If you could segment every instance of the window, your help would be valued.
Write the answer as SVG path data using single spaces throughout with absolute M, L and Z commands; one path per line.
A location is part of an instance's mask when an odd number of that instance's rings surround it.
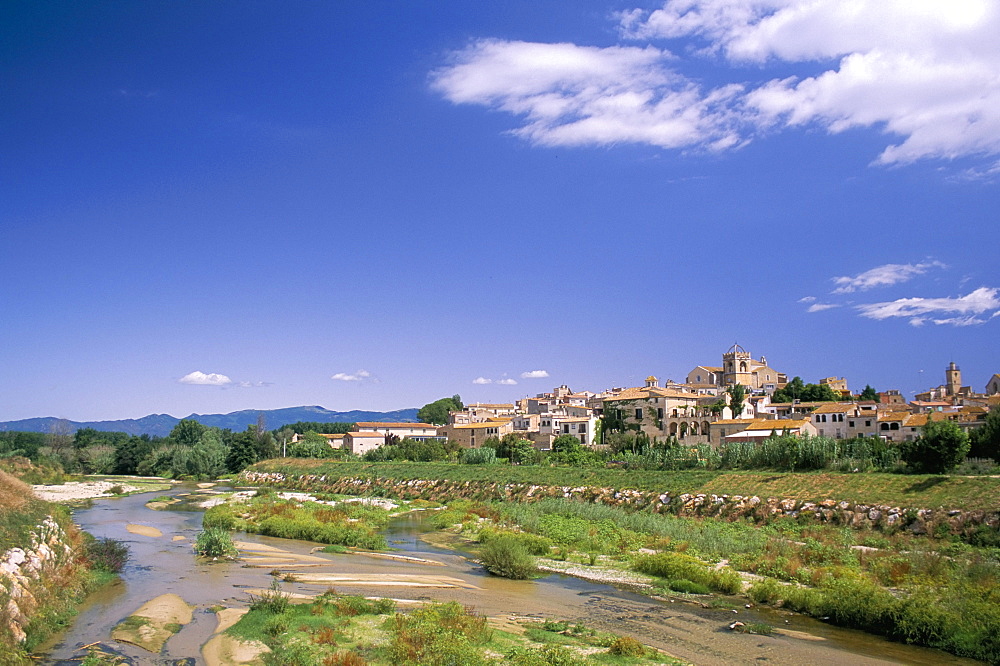
M 569 434 L 570 430 L 570 428 L 569 424 L 563 424 L 563 433 L 565 434 Z
M 865 423 L 865 427 L 871 427 L 871 422 L 870 420 L 866 420 Z
M 640 407 L 635 410 L 635 419 L 638 420 L 642 420 L 643 418 L 643 411 Z
M 854 428 L 855 426 L 855 421 L 852 420 L 848 422 L 849 426 L 849 427 Z
M 586 423 L 581 423 L 580 425 L 579 423 L 578 431 L 581 433 L 586 433 L 587 425 Z
M 661 420 L 663 419 L 664 415 L 664 409 L 662 408 L 658 408 L 657 411 L 657 418 Z
M 883 430 L 889 430 L 889 424 L 887 423 L 881 423 L 880 425 L 880 429 Z

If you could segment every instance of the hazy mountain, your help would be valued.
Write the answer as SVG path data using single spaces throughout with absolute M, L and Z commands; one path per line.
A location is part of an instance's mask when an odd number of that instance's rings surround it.
M 413 422 L 417 420 L 417 407 L 387 412 L 364 411 L 356 410 L 344 412 L 332 411 L 319 406 L 302 406 L 269 410 L 245 410 L 224 414 L 192 414 L 184 418 L 195 420 L 209 427 L 227 428 L 236 431 L 245 430 L 248 425 L 256 424 L 260 414 L 264 415 L 267 428 L 273 430 L 284 425 L 301 421 L 324 422 L 355 422 L 360 421 Z M 145 434 L 165 437 L 181 419 L 165 414 L 152 414 L 141 418 L 110 421 L 78 422 L 52 417 L 43 417 L 4 422 L 0 422 L 0 431 L 53 432 L 64 432 L 71 433 L 81 428 L 91 428 L 102 431 L 115 431 L 138 435 Z

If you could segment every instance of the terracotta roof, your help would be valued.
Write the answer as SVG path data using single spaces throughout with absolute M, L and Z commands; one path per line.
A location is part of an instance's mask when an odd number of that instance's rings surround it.
M 848 411 L 854 407 L 853 403 L 829 403 L 819 406 L 812 412 L 813 414 L 836 413 L 840 413 Z
M 458 429 L 473 429 L 494 428 L 510 423 L 510 419 L 502 422 L 490 421 L 467 424 L 461 424 L 450 426 L 451 428 Z
M 357 422 L 356 425 L 360 427 L 369 428 L 421 428 L 425 429 L 438 427 L 432 424 L 404 422 Z
M 513 409 L 515 404 L 509 403 L 498 403 L 494 404 L 490 403 L 477 403 L 473 404 L 464 405 L 466 409 L 473 408 L 478 408 L 497 409 L 501 408 L 506 409 Z
M 719 420 L 710 422 L 710 426 L 719 425 L 740 425 L 753 423 L 757 419 L 721 419 Z
M 787 429 L 791 430 L 801 428 L 810 421 L 806 420 L 785 419 L 772 419 L 768 420 L 758 420 L 751 423 L 745 430 L 770 430 L 781 431 Z
M 334 434 L 327 434 L 319 433 L 320 436 L 325 438 L 340 439 L 344 437 L 344 433 Z
M 384 439 L 385 435 L 384 433 L 374 432 L 352 432 L 347 434 L 354 438 L 374 438 L 376 437 Z
M 697 394 L 658 387 L 636 387 L 625 389 L 619 395 L 603 398 L 604 402 L 640 399 L 659 398 L 675 398 L 696 400 L 703 397 Z

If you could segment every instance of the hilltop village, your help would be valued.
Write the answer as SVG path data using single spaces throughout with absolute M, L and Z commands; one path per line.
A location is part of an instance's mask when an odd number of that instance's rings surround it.
M 690 446 L 709 444 L 718 448 L 727 443 L 760 441 L 774 434 L 812 435 L 843 439 L 875 436 L 894 443 L 915 440 L 928 420 L 951 420 L 966 431 L 982 424 L 991 408 L 1000 407 L 1000 374 L 994 374 L 981 394 L 962 384 L 961 369 L 953 362 L 945 370 L 945 382 L 906 401 L 898 390 L 851 392 L 846 378 L 826 377 L 814 385 L 804 384 L 771 367 L 764 356 L 757 360 L 739 344 L 723 353 L 720 366 L 699 365 L 689 372 L 683 384 L 667 380 L 661 387 L 659 378 L 649 375 L 643 387 L 614 387 L 601 392 L 573 391 L 566 385 L 513 403 L 495 404 L 473 403 L 448 413 L 447 424 L 358 422 L 356 432 L 323 435 L 331 446 L 359 456 L 395 439 L 455 441 L 465 448 L 481 447 L 487 440 L 514 433 L 540 450 L 549 450 L 557 437 L 570 434 L 587 447 L 603 447 L 602 426 L 608 423 L 661 440 L 671 439 Z M 809 399 L 819 393 L 823 400 Z

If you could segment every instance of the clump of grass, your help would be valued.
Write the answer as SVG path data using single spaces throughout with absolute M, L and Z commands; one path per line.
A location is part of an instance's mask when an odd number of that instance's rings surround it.
M 86 558 L 89 562 L 92 569 L 109 573 L 117 574 L 121 572 L 128 560 L 130 552 L 129 546 L 121 541 L 109 538 L 86 540 Z
M 738 574 L 727 567 L 719 569 L 711 567 L 695 557 L 680 553 L 658 553 L 639 557 L 633 563 L 633 568 L 640 572 L 661 577 L 674 582 L 684 581 L 722 592 L 734 594 L 741 590 L 742 582 Z
M 258 597 L 250 594 L 250 610 L 257 610 L 276 615 L 279 615 L 287 611 L 290 605 L 290 595 L 282 591 L 277 580 L 272 580 L 269 590 L 265 591 Z
M 647 654 L 647 647 L 634 638 L 626 636 L 622 636 L 615 639 L 608 648 L 608 654 L 619 656 L 642 658 Z
M 231 559 L 236 559 L 239 555 L 238 551 L 232 540 L 230 533 L 224 529 L 213 527 L 202 531 L 197 537 L 195 544 L 195 548 L 199 555 L 205 557 Z
M 125 494 L 126 491 L 124 487 L 120 485 L 115 485 L 110 487 L 107 492 L 113 495 L 118 495 Z
M 343 554 L 349 552 L 348 548 L 342 545 L 338 544 L 329 544 L 323 548 L 321 552 L 328 553 Z

